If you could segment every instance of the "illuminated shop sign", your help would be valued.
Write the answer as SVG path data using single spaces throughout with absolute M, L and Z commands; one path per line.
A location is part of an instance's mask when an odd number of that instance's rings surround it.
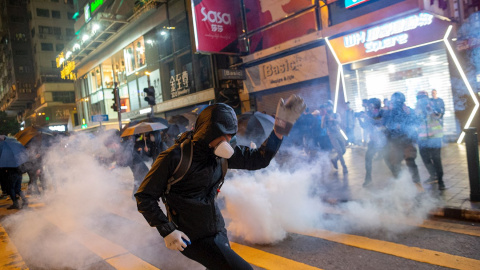
M 347 9 L 358 5 L 365 2 L 366 2 L 370 0 L 345 0 L 345 8 L 347 8 Z
M 446 30 L 449 25 L 449 21 L 441 20 L 430 14 L 423 12 L 408 16 L 389 22 L 375 26 L 350 34 L 330 40 L 333 49 L 338 57 L 338 60 L 343 64 L 392 52 L 434 42 L 442 41 Z
M 68 60 L 69 56 L 69 53 L 67 53 L 67 57 L 64 57 L 63 51 L 57 56 L 56 60 L 56 64 L 57 68 L 62 68 L 61 72 L 61 78 L 65 80 L 76 80 L 76 75 L 74 72 L 76 65 L 75 61 L 69 61 L 65 59 L 67 58 Z
M 408 42 L 408 32 L 417 28 L 429 25 L 431 25 L 433 20 L 433 15 L 425 13 L 419 13 L 421 14 L 411 16 L 387 23 L 348 35 L 344 37 L 344 46 L 347 48 L 359 45 L 364 44 L 366 52 L 373 52 L 392 47 L 398 44 L 404 44 Z
M 91 18 L 91 8 L 89 3 L 87 3 L 84 8 L 85 20 L 85 22 L 89 22 Z
M 97 9 L 99 7 L 103 4 L 103 0 L 96 0 L 92 2 L 91 5 L 91 13 L 94 13 Z

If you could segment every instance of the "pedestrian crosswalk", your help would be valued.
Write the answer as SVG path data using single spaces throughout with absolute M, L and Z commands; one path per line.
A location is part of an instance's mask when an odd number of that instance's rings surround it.
M 283 243 L 267 245 L 251 245 L 239 242 L 232 242 L 230 247 L 257 269 L 287 269 L 291 270 L 300 269 L 310 270 L 317 269 L 348 269 L 348 263 L 343 264 L 336 259 L 334 253 L 339 252 L 343 256 L 355 256 L 368 258 L 377 254 L 383 254 L 379 260 L 380 264 L 386 258 L 392 258 L 394 265 L 379 265 L 379 269 L 406 269 L 420 265 L 419 269 L 425 269 L 441 267 L 456 269 L 479 269 L 480 261 L 479 256 L 466 256 L 453 252 L 445 252 L 434 246 L 428 248 L 413 244 L 406 244 L 394 239 L 389 240 L 368 236 L 343 233 L 322 229 L 316 229 L 306 232 L 290 232 L 291 237 Z M 65 222 L 61 215 L 39 215 L 36 216 L 38 223 L 47 223 L 59 230 L 62 234 L 72 238 L 72 242 L 88 250 L 92 255 L 91 261 L 82 265 L 81 269 L 144 269 L 148 270 L 161 269 L 205 269 L 199 265 L 188 263 L 186 258 L 166 249 L 161 242 L 152 247 L 150 243 L 145 243 L 145 247 L 134 249 L 112 239 L 106 234 L 97 229 L 95 224 Z M 468 248 L 478 250 L 480 246 L 480 229 L 477 224 L 465 224 L 436 220 L 425 220 L 422 225 L 410 224 L 417 230 L 424 230 L 434 235 L 445 234 L 451 238 L 463 237 L 472 240 L 472 244 Z M 21 254 L 25 248 L 17 249 L 14 237 L 9 237 L 8 232 L 3 226 L 2 219 L 0 219 L 0 269 L 34 269 L 41 268 L 28 258 L 32 253 Z M 141 215 L 134 215 L 121 209 L 104 208 L 100 207 L 99 214 L 106 216 L 111 215 L 107 220 L 121 219 L 127 220 L 133 224 L 130 230 L 135 230 L 137 226 L 147 226 Z M 35 203 L 28 211 L 38 211 L 43 208 L 43 203 Z M 129 227 L 121 229 L 128 233 L 124 236 L 127 243 L 129 237 L 135 238 L 134 234 L 128 234 Z M 162 263 L 168 256 L 173 258 L 173 262 Z M 368 265 L 363 267 L 357 265 L 356 269 L 369 269 Z M 153 230 L 152 237 L 158 237 L 157 232 Z M 36 239 L 31 239 L 31 245 L 36 245 Z M 157 253 L 166 253 L 167 257 L 161 257 Z M 182 264 L 183 259 L 188 264 Z M 64 269 L 64 265 L 57 269 Z

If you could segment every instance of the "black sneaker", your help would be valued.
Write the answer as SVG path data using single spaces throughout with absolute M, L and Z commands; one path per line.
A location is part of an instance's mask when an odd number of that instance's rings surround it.
M 448 189 L 444 186 L 446 185 L 439 185 L 439 190 L 445 190 Z
M 19 206 L 18 202 L 15 203 L 6 209 L 9 209 L 7 210 L 17 209 L 21 209 Z

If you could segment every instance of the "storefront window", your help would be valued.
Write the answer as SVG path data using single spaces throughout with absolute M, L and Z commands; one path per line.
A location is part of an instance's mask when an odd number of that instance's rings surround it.
M 419 91 L 427 91 L 431 98 L 431 93 L 432 89 L 436 89 L 439 97 L 443 99 L 445 104 L 444 127 L 445 134 L 457 134 L 455 119 L 453 99 L 448 62 L 446 51 L 442 49 L 414 55 L 364 66 L 357 69 L 351 70 L 345 69 L 345 78 L 347 99 L 350 101 L 352 109 L 356 111 L 363 111 L 362 104 L 362 99 L 377 98 L 381 100 L 387 99 L 390 100 L 392 94 L 398 91 L 404 93 L 406 97 L 406 104 L 412 108 L 416 107 L 416 96 Z
M 126 68 L 127 74 L 130 74 L 144 67 L 145 67 L 146 63 L 145 58 L 145 49 L 144 40 L 143 36 L 142 36 L 124 49 L 124 56 L 126 63 Z
M 130 108 L 132 111 L 140 109 L 139 98 L 137 85 L 137 81 L 135 80 L 128 82 L 128 87 L 130 102 Z
M 115 76 L 115 82 L 119 82 L 119 85 L 126 84 L 127 82 L 126 70 L 125 65 L 124 55 L 121 51 L 112 56 L 113 70 L 113 72 Z
M 158 68 L 150 73 L 150 85 L 154 87 L 155 89 L 155 99 L 156 103 L 159 103 L 163 102 L 163 97 L 161 84 L 160 77 L 160 71 Z
M 211 67 L 210 56 L 206 55 L 195 55 L 195 59 L 198 61 L 199 69 L 199 82 L 197 87 L 197 91 L 204 90 L 208 89 L 213 87 L 212 69 Z
M 144 100 L 145 94 L 146 93 L 142 90 L 145 88 L 148 88 L 148 76 L 146 75 L 139 78 L 138 79 L 138 86 L 140 98 L 140 107 L 143 108 L 149 107 L 149 106 L 148 102 Z
M 159 56 L 160 58 L 164 58 L 171 55 L 173 52 L 172 35 L 171 30 L 167 29 L 167 25 L 163 25 L 158 28 L 157 35 L 157 39 L 159 52 Z
M 187 47 L 190 46 L 190 36 L 188 28 L 188 25 L 185 16 L 182 16 L 176 20 L 171 20 L 174 22 L 172 22 L 175 28 L 173 31 L 175 43 L 175 50 L 177 51 Z
M 94 73 L 96 85 L 96 88 L 97 90 L 102 89 L 102 78 L 100 70 L 100 67 L 96 67 L 98 68 L 95 68 L 95 73 Z
M 103 84 L 103 88 L 107 88 L 112 89 L 113 87 L 113 71 L 112 67 L 111 60 L 108 60 L 103 63 L 102 64 L 102 70 Z

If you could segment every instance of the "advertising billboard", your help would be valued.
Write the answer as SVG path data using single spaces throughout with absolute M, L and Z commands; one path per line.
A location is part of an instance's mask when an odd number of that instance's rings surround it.
M 302 10 L 312 6 L 315 4 L 315 0 L 244 0 L 244 4 L 246 17 L 247 30 L 250 31 L 263 27 L 271 23 L 282 19 Z
M 238 36 L 242 28 L 241 24 L 240 1 L 208 0 L 192 0 L 192 14 L 195 44 L 196 52 L 215 53 L 239 53 Z
M 252 53 L 275 46 L 282 43 L 317 31 L 318 28 L 316 20 L 316 14 L 314 8 L 312 10 L 282 22 L 271 27 L 269 27 L 250 36 L 250 53 Z

